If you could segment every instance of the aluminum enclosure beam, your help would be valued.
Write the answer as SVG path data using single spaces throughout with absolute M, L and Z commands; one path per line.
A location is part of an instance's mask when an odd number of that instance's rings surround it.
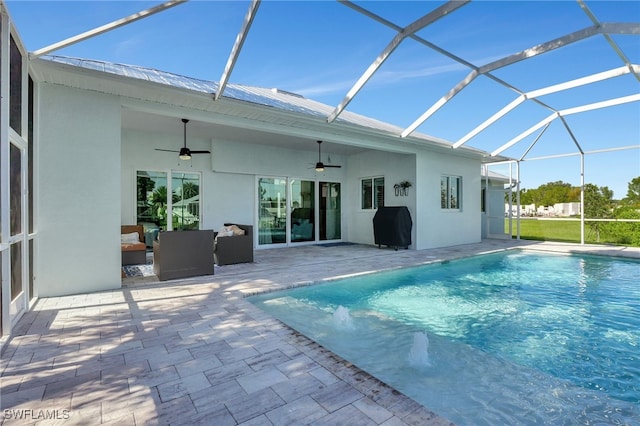
M 622 60 L 626 65 L 634 74 L 635 78 L 640 82 L 640 74 L 637 70 L 633 71 L 630 61 L 618 46 L 613 39 L 609 36 L 608 32 L 602 33 L 609 44 L 616 53 Z M 599 21 L 591 11 L 585 4 L 583 0 L 577 0 L 580 7 L 594 24 L 599 26 L 601 25 Z
M 252 1 L 246 14 L 240 31 L 236 38 L 226 65 L 221 77 L 217 93 L 215 95 L 214 100 L 217 100 L 221 98 L 226 87 L 231 73 L 234 67 L 248 33 L 258 9 L 261 0 L 252 0 Z
M 461 146 L 478 134 L 503 117 L 508 113 L 520 105 L 527 99 L 527 95 L 520 95 L 513 101 L 504 107 L 474 129 L 452 145 L 452 148 L 457 148 Z
M 462 1 L 450 1 L 437 8 L 428 14 L 420 18 L 401 30 L 396 35 L 362 75 L 340 103 L 327 118 L 327 122 L 332 123 L 350 102 L 353 98 L 400 44 L 404 39 L 468 3 L 470 0 Z
M 551 123 L 552 122 L 548 122 L 544 127 L 540 133 L 538 134 L 534 140 L 522 155 L 518 161 L 523 161 L 523 160 L 538 142 L 539 140 L 546 131 L 550 125 Z
M 166 2 L 154 7 L 130 15 L 126 17 L 112 22 L 75 36 L 69 38 L 37 50 L 29 54 L 32 59 L 52 52 L 112 30 L 163 11 L 167 9 L 186 2 L 187 0 L 170 0 Z
M 533 99 L 542 96 L 578 87 L 627 74 L 638 66 L 632 65 L 629 67 L 623 66 L 615 69 L 599 73 L 550 86 L 525 93 L 517 98 L 459 140 L 453 144 L 453 148 L 457 148 L 461 146 L 494 123 L 528 99 Z
M 610 42 L 618 54 L 622 56 L 629 70 L 633 72 L 636 78 L 640 79 L 640 75 L 637 69 L 632 66 L 613 42 L 608 35 L 609 33 L 622 34 L 640 34 L 640 25 L 636 24 L 628 24 L 606 23 L 591 26 L 564 36 L 530 48 L 484 65 L 475 69 L 451 90 L 433 105 L 423 114 L 402 132 L 401 136 L 406 137 L 412 133 L 421 125 L 443 106 L 454 96 L 467 86 L 479 75 L 487 75 L 502 84 L 504 84 L 491 76 L 490 72 L 529 58 L 557 49 L 598 34 L 604 34 Z M 514 89 L 508 85 L 505 86 Z
M 515 63 L 556 49 L 581 40 L 592 36 L 598 33 L 598 27 L 592 26 L 587 28 L 527 49 L 492 62 L 479 67 L 468 75 L 444 96 L 433 105 L 423 114 L 402 132 L 402 137 L 406 137 L 412 133 L 452 98 L 467 86 L 479 75 L 486 74 L 498 69 Z
M 412 33 L 409 38 L 431 49 L 472 70 L 472 72 L 463 80 L 473 80 L 478 74 L 478 68 L 473 64 L 438 46 Z M 401 27 L 374 13 L 367 10 L 347 0 L 338 0 L 341 4 L 345 5 L 358 12 L 396 31 L 402 31 Z M 514 91 L 520 95 L 524 93 L 501 79 L 488 72 L 484 75 L 499 84 Z M 419 123 L 413 128 L 409 127 L 399 135 L 404 138 L 408 136 L 421 124 Z M 451 98 L 456 95 L 455 88 L 450 91 Z M 437 105 L 431 108 L 437 109 L 441 106 Z M 538 102 L 541 106 L 546 107 L 543 103 Z M 444 99 L 440 102 L 447 102 Z M 428 110 L 425 114 L 429 114 Z M 416 122 L 421 121 L 416 119 Z
M 498 155 L 538 129 L 557 118 L 563 116 L 599 109 L 631 102 L 640 101 L 640 94 L 636 94 L 627 96 L 580 106 L 559 111 L 549 116 L 519 135 L 492 152 L 490 156 L 494 156 Z
M 628 146 L 618 147 L 586 151 L 583 154 L 588 155 L 627 150 L 640 149 L 640 145 L 632 145 Z M 572 153 L 558 154 L 528 158 L 519 161 L 534 161 L 552 159 L 568 157 L 583 155 L 577 151 Z

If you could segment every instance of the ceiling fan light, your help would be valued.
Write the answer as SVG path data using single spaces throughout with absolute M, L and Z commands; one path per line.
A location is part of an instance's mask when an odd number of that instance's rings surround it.
M 189 149 L 185 147 L 184 147 L 180 149 L 179 158 L 182 160 L 190 160 L 191 158 L 191 154 Z
M 324 164 L 322 162 L 318 162 L 317 164 L 316 162 L 315 171 L 318 172 L 323 172 L 324 170 Z

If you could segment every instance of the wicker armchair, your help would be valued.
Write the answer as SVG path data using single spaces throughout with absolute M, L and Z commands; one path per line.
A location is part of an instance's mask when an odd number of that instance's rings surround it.
M 166 231 L 159 234 L 158 240 L 153 242 L 153 252 L 154 260 L 153 269 L 155 274 L 162 281 L 166 280 L 214 274 L 213 254 L 214 232 L 210 230 L 186 230 L 184 231 Z
M 245 235 L 239 235 L 219 237 L 215 240 L 214 256 L 215 264 L 220 266 L 223 265 L 241 263 L 248 263 L 254 261 L 253 242 L 253 226 L 249 225 L 245 225 L 235 224 L 239 228 L 245 230 Z M 224 223 L 226 227 L 234 224 Z
M 144 229 L 142 225 L 121 225 L 121 235 L 131 234 L 137 232 L 138 234 L 138 242 L 128 241 L 124 242 L 121 236 L 121 247 L 122 265 L 129 265 L 146 264 L 146 249 Z

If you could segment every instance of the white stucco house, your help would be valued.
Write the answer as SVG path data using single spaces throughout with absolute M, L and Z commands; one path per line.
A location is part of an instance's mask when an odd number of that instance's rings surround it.
M 55 56 L 30 59 L 11 25 L 8 15 L 2 7 L 0 79 L 1 94 L 0 145 L 1 262 L 2 286 L 2 336 L 9 336 L 11 327 L 38 297 L 65 295 L 119 288 L 121 284 L 120 225 L 141 223 L 171 231 L 185 226 L 216 230 L 226 222 L 254 225 L 256 250 L 333 241 L 374 244 L 372 219 L 378 206 L 407 206 L 413 219 L 411 248 L 416 250 L 479 242 L 481 238 L 504 234 L 504 179 L 480 173 L 484 162 L 505 160 L 472 148 L 451 149 L 451 143 L 418 133 L 399 139 L 400 128 L 346 111 L 331 124 L 325 118 L 333 108 L 297 95 L 274 89 L 229 84 L 222 99 L 214 100 L 218 85 L 145 68 Z M 291 212 L 298 207 L 311 209 L 309 220 L 317 225 L 302 237 L 292 234 Z M 186 144 L 191 151 L 210 151 L 182 161 L 176 152 Z M 407 180 L 413 185 L 404 193 L 394 192 L 394 185 Z M 161 186 L 174 195 L 161 202 Z M 317 162 L 337 166 L 317 171 L 314 166 Z

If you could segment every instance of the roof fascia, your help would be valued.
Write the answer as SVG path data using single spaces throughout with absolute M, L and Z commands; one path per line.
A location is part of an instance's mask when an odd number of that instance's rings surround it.
M 115 74 L 42 59 L 36 59 L 31 61 L 39 81 L 103 93 L 122 97 L 123 105 L 143 111 L 150 105 L 157 105 L 148 112 L 170 115 L 169 110 L 188 109 L 192 118 L 215 124 L 243 127 L 251 129 L 302 137 L 319 138 L 366 148 L 372 148 L 403 153 L 415 153 L 422 150 L 445 153 L 454 156 L 482 159 L 488 157 L 489 153 L 469 147 L 454 150 L 449 142 L 419 134 L 401 139 L 396 133 L 371 128 L 342 121 L 335 121 L 329 125 L 323 115 L 314 116 L 292 111 L 286 111 L 255 103 L 225 97 L 215 102 L 211 100 L 211 94 Z M 281 124 L 281 122 L 296 122 L 296 126 Z M 193 115 L 196 110 L 203 115 L 197 118 Z M 68 84 L 69 77 L 75 80 L 73 85 Z M 243 111 L 246 113 L 234 114 L 230 111 Z

